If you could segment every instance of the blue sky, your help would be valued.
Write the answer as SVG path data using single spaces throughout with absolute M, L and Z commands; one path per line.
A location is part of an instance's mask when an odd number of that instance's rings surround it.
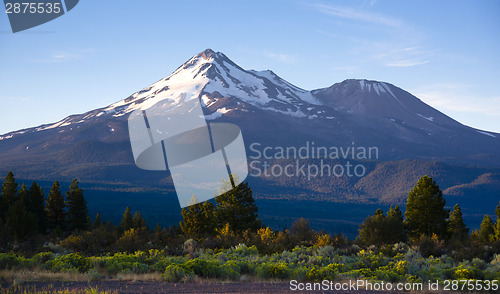
M 73 10 L 51 22 L 26 31 L 12 34 L 6 14 L 0 14 L 0 134 L 19 129 L 57 121 L 71 114 L 81 113 L 116 102 L 168 75 L 193 55 L 207 48 L 222 52 L 245 69 L 271 69 L 283 78 L 305 89 L 323 88 L 349 78 L 364 78 L 388 82 L 407 90 L 427 103 L 464 124 L 490 131 L 500 132 L 500 1 L 313 1 L 137 1 L 110 0 L 106 1 L 81 1 Z

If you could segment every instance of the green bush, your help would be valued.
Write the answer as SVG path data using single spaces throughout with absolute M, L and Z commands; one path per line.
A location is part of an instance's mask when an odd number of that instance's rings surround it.
M 149 266 L 146 264 L 137 261 L 133 262 L 125 261 L 126 262 L 114 261 L 113 262 L 109 264 L 106 268 L 107 268 L 107 272 L 112 275 L 119 273 L 133 273 L 140 274 L 149 272 Z
M 248 247 L 244 244 L 240 244 L 230 249 L 230 252 L 237 256 L 243 257 L 259 255 L 259 253 L 257 248 L 254 244 L 250 247 Z
M 22 262 L 20 258 L 14 254 L 0 253 L 0 269 L 12 269 L 12 268 L 20 266 Z
M 462 265 L 458 266 L 454 272 L 454 274 L 453 278 L 457 280 L 471 279 L 475 278 L 474 270 L 470 269 L 471 268 L 466 268 Z
M 279 263 L 275 264 L 271 263 L 262 263 L 257 269 L 257 275 L 259 278 L 266 279 L 281 279 L 281 280 L 289 278 L 291 274 L 291 271 L 286 263 Z
M 70 254 L 61 256 L 56 258 L 52 260 L 47 261 L 46 264 L 51 271 L 58 272 L 86 272 L 90 268 L 91 264 L 87 258 L 75 253 Z
M 187 261 L 184 265 L 184 267 L 188 270 L 201 277 L 210 278 L 220 278 L 221 276 L 221 270 L 217 261 L 211 261 L 213 260 L 208 261 L 197 258 Z
M 32 261 L 34 265 L 41 265 L 45 264 L 48 261 L 54 259 L 55 256 L 54 253 L 49 251 L 50 252 L 42 252 L 38 253 L 31 258 Z
M 176 264 L 170 264 L 165 270 L 164 274 L 162 275 L 163 279 L 164 279 L 169 282 L 178 282 L 182 280 L 190 279 L 192 277 L 193 273 Z
M 236 280 L 240 277 L 241 271 L 240 262 L 236 260 L 230 260 L 228 261 L 219 267 L 222 269 L 221 274 L 221 278 L 226 279 Z
M 100 273 L 95 269 L 91 269 L 87 272 L 86 276 L 89 280 L 94 281 L 98 281 L 102 278 L 102 274 Z
M 307 279 L 307 275 L 309 271 L 310 270 L 302 266 L 299 266 L 292 270 L 290 278 L 296 280 L 300 281 L 304 281 Z
M 337 275 L 337 271 L 338 265 L 336 264 L 330 264 L 325 267 L 322 267 L 319 271 L 319 275 L 322 281 L 323 280 L 327 280 L 334 281 Z

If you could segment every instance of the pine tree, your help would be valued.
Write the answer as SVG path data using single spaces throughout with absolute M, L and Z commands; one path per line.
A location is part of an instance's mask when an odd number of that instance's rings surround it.
M 373 216 L 367 217 L 360 227 L 359 234 L 359 238 L 364 244 L 373 245 L 392 244 L 405 241 L 405 235 L 403 221 L 403 215 L 398 206 L 393 209 L 391 205 L 386 217 L 381 209 L 377 209 Z
M 160 234 L 163 230 L 163 229 L 160 224 L 161 223 L 157 223 L 157 224 L 153 232 L 154 234 L 155 235 Z
M 83 194 L 83 190 L 78 187 L 78 182 L 75 178 L 71 184 L 67 193 L 66 191 L 67 205 L 68 209 L 67 212 L 69 227 L 70 231 L 77 230 L 88 230 L 90 226 L 90 218 L 88 210 L 86 201 Z
M 159 223 L 157 223 L 153 233 L 153 244 L 155 244 L 157 246 L 164 246 L 166 245 L 167 237 L 167 233 L 166 229 L 161 227 Z
M 133 228 L 137 229 L 141 229 L 142 228 L 147 229 L 147 225 L 145 220 L 142 216 L 140 211 L 136 211 L 138 212 L 135 212 L 133 217 L 132 220 L 132 224 Z
M 37 229 L 37 220 L 35 215 L 27 211 L 25 208 L 24 199 L 19 199 L 10 206 L 7 212 L 6 217 L 6 222 L 7 226 L 11 229 L 13 234 L 16 241 L 19 241 L 24 239 Z
M 388 244 L 392 244 L 406 241 L 406 236 L 405 231 L 403 214 L 398 205 L 393 208 L 391 206 L 387 214 L 385 234 L 384 235 Z
M 26 207 L 27 211 L 31 212 L 36 216 L 38 227 L 39 232 L 45 233 L 47 228 L 47 216 L 45 206 L 45 200 L 43 192 L 40 186 L 35 182 L 33 182 L 28 192 L 26 203 Z
M 489 215 L 485 215 L 479 229 L 479 241 L 484 244 L 488 244 L 494 242 L 494 238 L 495 230 L 494 225 Z
M 359 233 L 359 238 L 362 243 L 369 245 L 380 245 L 385 243 L 384 237 L 382 234 L 385 224 L 385 217 L 381 209 L 377 209 L 373 216 L 368 216 L 360 226 Z
M 420 239 L 421 235 L 431 236 L 435 233 L 440 239 L 445 239 L 447 234 L 447 219 L 449 216 L 449 210 L 445 209 L 446 200 L 443 197 L 442 192 L 439 187 L 431 177 L 427 176 L 423 176 L 409 193 L 406 206 L 406 211 L 405 216 L 410 238 L 415 241 Z
M 27 203 L 29 195 L 28 195 L 29 193 L 27 189 L 26 188 L 25 184 L 23 183 L 20 190 L 17 193 L 17 198 L 15 199 L 17 203 L 17 200 L 22 200 L 25 206 L 29 205 Z
M 130 209 L 131 208 L 127 206 L 127 207 L 124 213 L 120 224 L 120 228 L 122 231 L 126 231 L 133 227 L 132 215 Z
M 47 202 L 46 209 L 48 224 L 48 228 L 53 230 L 58 228 L 63 230 L 65 226 L 65 219 L 66 215 L 65 208 L 65 202 L 60 190 L 59 182 L 56 180 L 53 185 L 48 196 Z
M 15 181 L 14 175 L 13 175 L 12 171 L 9 171 L 2 186 L 2 190 L 0 196 L 0 218 L 5 219 L 5 215 L 10 206 L 15 202 L 17 193 L 17 189 L 18 185 Z
M 451 214 L 450 213 L 450 218 L 448 224 L 448 229 L 450 237 L 454 240 L 460 241 L 464 241 L 468 239 L 469 228 L 467 228 L 463 220 L 463 218 L 461 210 L 458 204 L 456 204 Z
M 101 220 L 99 212 L 97 212 L 96 215 L 93 226 L 94 226 L 94 229 L 96 229 L 102 226 L 103 224 Z
M 217 223 L 215 219 L 215 207 L 209 200 L 204 202 L 193 205 L 188 206 L 188 208 L 183 208 L 181 212 L 183 219 L 180 223 L 180 227 L 183 233 L 192 238 L 199 240 L 207 236 L 214 236 L 217 227 Z
M 232 177 L 230 181 L 223 180 L 221 191 L 229 191 L 215 198 L 217 204 L 216 211 L 216 217 L 220 227 L 228 223 L 229 223 L 230 229 L 235 232 L 242 232 L 246 230 L 256 231 L 261 227 L 261 223 L 257 216 L 258 209 L 253 198 L 251 189 L 248 185 L 248 183 L 242 183 L 231 189 Z
M 496 240 L 500 240 L 500 202 L 499 200 L 499 205 L 497 205 L 495 212 L 497 219 L 496 218 L 495 233 L 495 238 Z

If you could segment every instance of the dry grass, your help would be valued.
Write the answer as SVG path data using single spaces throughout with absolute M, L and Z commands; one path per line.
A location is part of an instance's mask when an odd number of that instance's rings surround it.
M 132 282 L 139 281 L 164 281 L 160 273 L 154 272 L 155 273 L 137 274 L 132 273 L 122 274 L 118 274 L 115 279 L 126 281 L 134 281 Z
M 121 273 L 115 276 L 108 276 L 104 275 L 98 279 L 88 274 L 78 273 L 57 273 L 39 270 L 29 270 L 0 270 L 0 281 L 4 281 L 21 283 L 26 282 L 36 282 L 59 281 L 69 282 L 76 281 L 106 280 L 138 281 L 163 281 L 160 273 L 149 273 L 143 274 L 125 273 Z
M 23 270 L 0 270 L 0 280 L 20 283 L 25 282 L 48 281 L 87 281 L 88 279 L 85 274 L 71 273 L 55 273 L 46 271 L 36 270 L 30 270 L 27 269 Z
M 51 286 L 44 287 L 40 289 L 35 286 L 12 285 L 12 286 L 6 289 L 0 287 L 0 294 L 115 294 L 119 292 L 115 291 L 102 291 L 95 287 L 91 287 L 84 289 L 55 289 Z

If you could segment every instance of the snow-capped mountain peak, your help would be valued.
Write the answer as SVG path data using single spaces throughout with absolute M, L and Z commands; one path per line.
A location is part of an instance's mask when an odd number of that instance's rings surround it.
M 236 97 L 242 101 L 256 107 L 285 113 L 298 114 L 302 105 L 320 104 L 310 93 L 285 81 L 271 71 L 246 71 L 228 58 L 222 53 L 207 49 L 191 58 L 167 77 L 119 102 L 113 104 L 105 108 L 104 112 L 115 110 L 114 116 L 121 116 L 138 109 L 144 110 L 151 107 L 160 101 L 166 100 L 170 107 L 174 107 L 179 104 L 191 99 L 201 99 L 203 95 L 211 95 L 216 94 L 223 97 Z
M 102 146 L 87 148 L 87 141 L 111 143 L 120 142 L 129 149 L 127 122 L 128 114 L 135 110 L 145 110 L 156 106 L 167 112 L 177 112 L 190 111 L 195 103 L 201 103 L 206 120 L 218 120 L 237 124 L 248 137 L 271 144 L 287 142 L 302 144 L 304 140 L 331 142 L 335 146 L 350 146 L 354 141 L 375 146 L 385 146 L 386 150 L 397 150 L 386 156 L 397 158 L 408 156 L 440 156 L 453 151 L 454 156 L 470 156 L 480 152 L 497 156 L 500 135 L 466 127 L 426 104 L 416 97 L 404 90 L 386 82 L 350 79 L 322 89 L 307 91 L 291 84 L 269 70 L 261 71 L 243 69 L 222 53 L 207 49 L 191 58 L 168 76 L 116 103 L 81 114 L 69 116 L 59 122 L 11 132 L 0 136 L 0 152 L 35 153 L 58 152 L 67 146 L 74 146 L 76 152 L 81 149 L 93 150 Z

